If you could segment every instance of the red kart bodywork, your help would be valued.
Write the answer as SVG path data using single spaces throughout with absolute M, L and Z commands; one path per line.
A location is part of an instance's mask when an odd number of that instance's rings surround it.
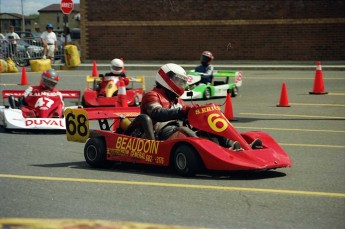
M 210 104 L 193 108 L 189 111 L 188 118 L 190 125 L 195 129 L 231 139 L 240 142 L 243 149 L 239 151 L 232 150 L 224 147 L 214 141 L 201 137 L 188 137 L 184 138 L 170 139 L 163 141 L 152 140 L 134 137 L 107 130 L 91 130 L 90 137 L 104 138 L 106 153 L 105 157 L 107 161 L 114 161 L 156 165 L 163 166 L 169 166 L 174 164 L 176 152 L 181 146 L 186 146 L 196 152 L 197 157 L 201 159 L 201 166 L 208 170 L 228 171 L 251 170 L 264 170 L 282 168 L 291 166 L 292 162 L 289 156 L 279 145 L 274 139 L 264 132 L 256 131 L 252 131 L 240 133 L 232 126 L 222 113 L 218 105 Z M 114 109 L 117 113 L 111 114 L 110 110 L 106 111 L 87 111 L 89 116 L 88 119 L 119 118 L 121 112 Z M 256 138 L 260 138 L 264 146 L 260 149 L 252 149 L 249 144 Z M 134 118 L 135 112 L 132 112 Z
M 18 107 L 12 107 L 9 105 L 4 106 L 0 106 L 0 126 L 2 126 L 6 129 L 11 131 L 14 130 L 27 130 L 31 131 L 36 130 L 52 131 L 56 131 L 65 130 L 65 122 L 64 117 L 56 117 L 57 114 L 62 114 L 61 112 L 62 106 L 61 108 L 60 98 L 55 102 L 52 97 L 46 94 L 42 93 L 41 95 L 37 95 L 37 101 L 41 102 L 36 102 L 35 106 L 31 105 L 30 107 L 26 106 L 20 108 Z M 79 105 L 80 99 L 80 91 L 76 90 L 58 90 L 61 92 L 63 99 L 76 99 Z M 3 90 L 2 95 L 3 99 L 8 99 L 12 94 L 15 98 L 19 98 L 24 95 L 24 90 Z M 26 112 L 31 111 L 35 113 L 36 117 L 27 117 Z M 19 105 L 11 104 L 17 106 Z
M 36 96 L 34 102 L 33 100 L 33 104 L 29 104 L 28 106 L 30 106 L 29 110 L 31 110 L 35 112 L 37 118 L 53 118 L 54 113 L 56 113 L 61 114 L 62 119 L 62 115 L 61 111 L 63 109 L 63 105 L 60 100 L 60 98 L 56 96 L 52 97 L 48 96 L 44 93 L 43 92 L 40 96 Z M 59 92 L 61 92 L 63 99 L 78 99 L 78 103 L 79 103 L 80 95 L 80 91 L 76 90 L 59 90 Z M 3 90 L 2 92 L 2 96 L 4 99 L 10 97 L 8 96 L 12 95 L 16 98 L 20 98 L 24 94 L 25 90 Z M 51 100 L 51 105 L 47 106 L 46 104 L 46 100 Z M 37 105 L 39 100 L 36 99 L 43 99 L 40 101 L 44 101 L 41 105 Z M 23 111 L 26 108 L 22 108 Z M 49 93 L 51 92 L 46 92 Z
M 86 78 L 87 86 L 85 90 L 82 99 L 82 105 L 85 107 L 115 107 L 117 103 L 118 97 L 116 96 L 110 97 L 100 96 L 99 91 L 95 89 L 98 82 L 100 82 L 102 78 L 98 77 L 87 76 Z M 140 76 L 135 78 L 128 76 L 130 84 L 126 89 L 126 94 L 128 106 L 139 106 L 142 100 L 143 95 L 145 91 L 145 80 L 144 76 Z M 142 87 L 134 88 L 134 83 L 140 83 Z M 93 84 L 92 88 L 90 84 Z
M 86 88 L 84 91 L 83 100 L 83 106 L 86 107 L 115 107 L 117 102 L 118 97 L 114 96 L 109 98 L 103 96 L 99 96 L 98 91 L 94 90 L 90 88 Z M 135 106 L 136 100 L 141 101 L 144 93 L 144 91 L 141 87 L 136 89 L 130 89 L 126 90 L 126 94 L 128 103 L 128 106 Z

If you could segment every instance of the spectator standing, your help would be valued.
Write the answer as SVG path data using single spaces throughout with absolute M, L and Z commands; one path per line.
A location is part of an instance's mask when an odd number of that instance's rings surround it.
M 46 29 L 46 31 L 41 34 L 41 37 L 43 45 L 43 59 L 47 58 L 47 56 L 52 61 L 54 57 L 54 53 L 56 52 L 58 48 L 57 43 L 57 37 L 56 35 L 53 31 L 53 25 L 51 24 L 47 24 Z
M 71 35 L 70 36 L 70 31 L 69 27 L 65 27 L 63 33 L 60 37 L 59 39 L 61 43 L 62 49 L 62 55 L 63 53 L 61 60 L 62 63 L 65 63 L 64 51 L 64 47 L 67 45 L 72 44 Z
M 15 55 L 13 54 L 17 52 L 16 51 L 17 43 L 19 42 L 20 38 L 18 34 L 14 32 L 14 26 L 10 25 L 9 28 L 8 32 L 5 36 L 5 37 L 9 44 L 9 53 L 13 55 Z

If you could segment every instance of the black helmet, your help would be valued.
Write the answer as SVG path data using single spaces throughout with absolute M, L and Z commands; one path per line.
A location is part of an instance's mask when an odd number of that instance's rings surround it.
M 204 51 L 201 56 L 200 61 L 201 59 L 201 63 L 207 63 L 214 59 L 214 57 L 212 53 L 208 51 Z

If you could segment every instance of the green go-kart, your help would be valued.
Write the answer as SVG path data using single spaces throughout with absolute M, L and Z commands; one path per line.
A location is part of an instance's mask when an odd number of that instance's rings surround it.
M 226 97 L 227 93 L 230 92 L 231 96 L 235 98 L 238 94 L 239 90 L 238 88 L 242 85 L 242 80 L 243 76 L 241 71 L 219 70 L 213 73 L 212 79 L 211 83 L 207 84 L 201 83 L 201 77 L 202 73 L 193 71 L 187 72 L 188 78 L 187 83 L 187 87 L 184 93 L 180 98 L 184 100 L 195 99 L 202 99 L 206 100 L 217 97 Z M 187 96 L 187 92 L 191 90 L 193 91 L 193 96 Z

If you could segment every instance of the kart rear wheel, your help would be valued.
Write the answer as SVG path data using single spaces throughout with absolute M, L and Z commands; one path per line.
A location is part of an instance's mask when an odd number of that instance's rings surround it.
M 174 167 L 176 171 L 179 175 L 188 177 L 190 176 L 194 176 L 197 172 L 201 170 L 202 166 L 201 160 L 195 149 L 192 146 L 185 144 L 181 145 L 180 145 L 174 150 L 172 160 Z
M 211 91 L 209 87 L 207 87 L 204 92 L 204 98 L 205 100 L 209 100 L 211 97 Z
M 86 161 L 91 167 L 100 168 L 106 167 L 108 164 L 106 158 L 106 146 L 104 138 L 100 137 L 96 137 L 89 139 L 85 145 L 84 150 L 84 156 Z
M 238 87 L 237 86 L 233 86 L 231 92 L 231 97 L 236 97 L 238 94 Z

